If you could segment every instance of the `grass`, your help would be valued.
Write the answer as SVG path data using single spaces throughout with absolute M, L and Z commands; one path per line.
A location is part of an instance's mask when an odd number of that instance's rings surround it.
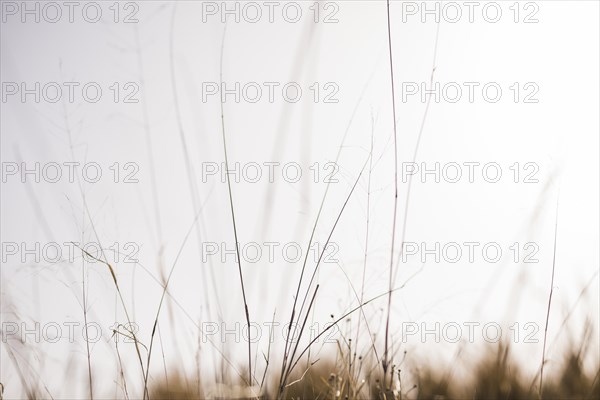
M 600 367 L 598 358 L 588 357 L 587 350 L 597 334 L 588 329 L 579 344 L 574 343 L 565 350 L 559 367 L 547 372 L 547 339 L 554 286 L 556 259 L 553 260 L 540 367 L 533 377 L 522 371 L 510 345 L 503 343 L 482 348 L 477 359 L 464 360 L 457 356 L 449 367 L 414 356 L 404 346 L 394 342 L 390 330 L 392 315 L 392 295 L 407 285 L 395 286 L 400 259 L 395 249 L 398 212 L 398 140 L 389 0 L 387 6 L 387 24 L 394 147 L 394 194 L 389 269 L 388 290 L 365 300 L 365 278 L 368 274 L 369 222 L 371 202 L 371 176 L 373 169 L 374 127 L 371 133 L 369 153 L 337 212 L 333 223 L 327 232 L 327 238 L 310 275 L 307 269 L 309 250 L 314 243 L 330 187 L 329 182 L 325 189 L 311 229 L 301 270 L 294 290 L 290 295 L 289 326 L 286 332 L 282 355 L 271 350 L 271 336 L 266 354 L 254 349 L 250 340 L 247 344 L 247 364 L 239 365 L 229 359 L 226 343 L 210 343 L 220 356 L 221 376 L 215 381 L 203 379 L 200 369 L 200 360 L 204 355 L 199 346 L 195 354 L 197 368 L 196 375 L 178 366 L 166 365 L 160 321 L 162 307 L 170 300 L 169 286 L 183 249 L 194 228 L 201 243 L 202 208 L 179 109 L 173 51 L 175 6 L 172 14 L 170 66 L 175 111 L 195 218 L 183 241 L 167 275 L 161 282 L 161 295 L 152 325 L 147 346 L 140 341 L 140 334 L 121 325 L 112 333 L 132 339 L 142 375 L 141 383 L 126 372 L 117 341 L 115 348 L 121 382 L 116 382 L 124 398 L 165 399 L 231 398 L 286 399 L 426 399 L 600 399 Z M 322 290 L 317 278 L 323 256 L 350 202 L 355 196 L 365 170 L 368 170 L 366 227 L 360 291 L 353 290 L 357 302 L 340 316 L 332 317 L 332 323 L 313 336 L 308 336 L 309 319 Z M 251 323 L 243 265 L 239 254 L 238 225 L 232 184 L 229 178 L 229 165 L 224 106 L 221 102 L 221 131 L 229 208 L 236 253 L 237 267 L 246 326 L 250 330 Z M 35 385 L 37 375 L 17 354 L 10 345 L 5 343 L 6 350 L 21 382 L 22 389 L 28 399 L 52 397 L 45 384 Z M 381 340 L 370 326 L 364 307 L 382 299 L 387 299 L 382 358 L 378 352 Z M 335 350 L 324 351 L 320 359 L 311 353 L 320 338 L 345 322 L 351 322 L 357 331 L 337 334 Z M 101 259 L 82 250 L 84 254 L 106 266 L 129 327 L 135 319 L 128 309 L 117 273 L 103 253 Z M 107 388 L 94 388 L 92 361 L 90 346 L 86 342 L 87 374 L 87 394 L 91 399 L 107 395 Z M 157 337 L 160 343 L 164 374 L 151 377 L 152 357 Z M 404 243 L 412 176 L 409 176 L 399 242 Z M 82 288 L 83 316 L 87 330 L 88 313 L 86 271 L 82 260 Z M 152 179 L 152 188 L 158 239 L 162 242 L 156 182 Z M 413 156 L 415 163 L 428 112 L 430 97 L 424 111 Z M 149 159 L 153 153 L 148 122 L 148 111 L 144 108 L 144 126 Z M 202 290 L 208 305 L 209 290 L 207 275 L 202 267 Z M 438 24 L 430 83 L 434 80 L 439 29 Z M 220 78 L 223 82 L 224 31 L 221 52 Z M 264 370 L 259 370 L 256 360 L 261 354 L 265 362 Z M 210 277 L 217 306 L 219 302 L 212 272 Z M 346 128 L 336 159 L 337 163 L 348 132 Z M 141 393 L 132 393 L 132 381 L 141 387 Z M 90 215 L 86 209 L 95 237 L 100 241 Z M 445 374 L 447 368 L 458 368 L 460 373 Z M 590 358 L 596 363 L 592 369 L 584 367 Z M 7 384 L 16 384 L 3 382 L 0 386 L 0 399 Z M 555 223 L 554 248 L 556 253 L 557 223 Z M 159 266 L 161 273 L 163 265 L 161 248 Z M 141 76 L 143 69 L 139 55 Z
M 548 377 L 540 394 L 536 387 L 531 386 L 527 376 L 520 371 L 518 364 L 513 358 L 510 346 L 501 343 L 494 346 L 488 345 L 478 358 L 460 365 L 462 376 L 447 382 L 439 367 L 430 361 L 412 359 L 406 355 L 399 366 L 390 365 L 391 374 L 387 377 L 388 386 L 384 389 L 381 371 L 376 362 L 361 360 L 361 373 L 357 377 L 350 373 L 347 362 L 349 354 L 339 345 L 336 357 L 316 360 L 305 371 L 293 373 L 286 389 L 286 398 L 291 399 L 442 399 L 480 399 L 485 400 L 518 399 L 530 400 L 547 399 L 600 399 L 600 384 L 597 373 L 585 372 L 583 368 L 584 356 L 580 348 L 573 346 L 564 355 L 562 368 Z M 196 393 L 181 376 L 180 370 L 168 383 L 161 381 L 151 387 L 151 397 L 157 399 L 197 399 Z M 221 385 L 206 393 L 216 398 L 231 398 L 236 395 L 243 399 L 243 382 L 235 382 L 228 385 Z M 273 379 L 269 388 L 254 398 L 266 399 L 273 398 L 279 384 Z M 219 396 L 226 393 L 229 397 Z

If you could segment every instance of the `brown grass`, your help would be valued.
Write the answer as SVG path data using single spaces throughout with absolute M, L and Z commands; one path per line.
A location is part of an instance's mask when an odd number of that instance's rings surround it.
M 302 367 L 292 375 L 286 390 L 285 399 L 439 399 L 462 399 L 503 400 L 512 399 L 539 400 L 537 385 L 531 385 L 531 377 L 523 373 L 512 355 L 510 346 L 500 344 L 486 349 L 477 360 L 473 360 L 467 365 L 460 364 L 455 367 L 462 369 L 460 376 L 448 380 L 440 365 L 408 358 L 399 368 L 394 368 L 391 387 L 388 380 L 388 391 L 383 391 L 382 386 L 381 369 L 376 367 L 362 368 L 363 373 L 357 378 L 349 374 L 344 354 L 338 354 L 336 358 L 321 359 L 309 363 L 303 362 Z M 585 355 L 585 346 L 572 346 L 563 356 L 563 365 L 557 372 L 548 375 L 543 388 L 542 399 L 600 399 L 600 381 L 598 377 L 599 367 L 591 372 L 583 369 L 583 359 Z M 198 399 L 198 391 L 191 387 L 179 372 L 169 379 L 168 390 L 165 381 L 156 382 L 151 388 L 151 399 Z M 273 375 L 268 389 L 255 398 L 268 399 L 275 397 L 277 383 Z M 232 388 L 228 395 L 235 393 L 235 387 L 243 383 L 239 382 L 222 386 Z M 240 393 L 240 398 L 249 398 Z

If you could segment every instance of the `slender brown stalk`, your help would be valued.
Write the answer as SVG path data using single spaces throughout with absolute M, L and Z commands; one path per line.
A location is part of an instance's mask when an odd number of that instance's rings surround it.
M 243 300 L 248 332 L 250 332 L 250 319 L 242 270 L 241 260 L 235 215 L 231 185 L 229 177 L 228 158 L 227 152 L 225 128 L 224 109 L 223 100 L 220 101 L 221 111 L 221 119 L 222 135 L 226 174 L 226 180 L 228 188 L 229 199 L 234 235 L 237 262 Z M 248 340 L 248 359 L 249 373 L 248 385 L 252 385 L 253 378 L 252 371 L 251 342 L 252 341 Z M 226 29 L 226 25 L 225 24 L 222 41 L 220 63 L 220 82 L 223 82 L 223 59 Z
M 152 198 L 152 202 L 154 213 L 156 241 L 158 250 L 157 258 L 158 270 L 162 270 L 164 265 L 162 220 L 160 210 L 156 169 L 152 137 L 151 133 L 147 97 L 147 88 L 145 79 L 141 40 L 140 36 L 139 27 L 135 24 L 135 36 L 136 50 L 139 78 L 139 83 L 141 98 L 142 122 L 146 144 L 146 150 L 149 163 L 149 170 Z M 135 277 L 136 265 L 134 264 L 132 275 L 132 313 L 134 320 L 136 311 L 135 302 L 135 285 L 136 281 Z
M 147 385 L 149 374 L 149 367 L 151 359 L 153 347 L 154 339 L 156 332 L 160 313 L 167 291 L 169 284 L 178 261 L 186 244 L 189 237 L 193 230 L 196 225 L 199 215 L 198 213 L 193 221 L 193 222 L 185 236 L 169 272 L 169 274 L 164 285 L 161 297 L 156 314 L 150 339 L 148 354 L 146 365 L 146 372 L 144 378 L 144 398 L 149 398 L 148 394 Z
M 294 57 L 293 66 L 289 79 L 291 81 L 296 81 L 301 75 L 302 70 L 308 59 L 307 54 L 315 37 L 316 25 L 313 23 L 306 23 L 300 37 L 302 38 L 297 49 Z M 262 228 L 261 236 L 265 238 L 271 226 L 273 203 L 277 186 L 272 184 L 273 189 L 267 191 L 266 196 L 263 202 L 265 205 L 264 209 L 267 211 L 261 224 Z M 284 107 L 278 118 L 277 128 L 276 132 L 286 132 L 292 120 L 292 108 Z M 278 160 L 278 157 L 287 140 L 287 135 L 275 135 L 273 146 L 271 152 L 271 160 Z
M 409 205 L 413 179 L 412 175 L 408 175 L 408 179 L 404 210 L 400 240 L 401 245 L 400 248 L 400 255 L 396 263 L 396 268 L 393 280 L 395 284 L 398 271 L 398 266 L 400 262 L 404 246 L 407 226 Z M 417 158 L 423 133 L 429 110 L 432 96 L 429 95 L 422 118 L 416 144 L 413 152 L 412 161 L 413 165 L 415 163 Z M 435 40 L 432 67 L 430 75 L 430 87 L 432 87 L 436 69 L 438 46 L 440 27 L 440 22 L 438 22 L 436 30 L 436 36 Z
M 392 250 L 390 260 L 390 287 L 395 284 L 405 240 L 411 191 L 412 187 L 412 176 L 409 176 L 408 179 L 400 240 L 401 243 L 400 248 L 401 253 L 396 263 L 396 268 L 392 276 L 393 253 L 395 232 L 397 199 L 397 191 L 395 196 L 394 217 L 394 225 L 392 237 Z M 391 309 L 391 291 L 388 300 L 388 305 L 386 321 L 385 340 L 385 349 L 383 365 L 383 384 L 385 389 L 387 367 L 389 361 L 387 360 L 389 329 L 389 325 Z M 430 107 L 431 95 L 427 101 L 423 115 L 412 159 L 413 164 L 415 162 L 418 154 L 426 120 Z M 433 62 L 430 77 L 430 86 L 432 86 L 436 67 L 438 45 L 440 26 L 439 21 L 436 30 L 436 36 L 435 40 Z M 390 67 L 392 70 L 392 93 L 394 92 L 393 85 L 393 74 L 391 44 L 391 35 L 389 36 L 390 50 Z M 394 111 L 394 137 L 396 141 L 396 120 Z M 390 31 L 389 22 L 389 0 L 388 1 L 388 35 Z M 396 164 L 395 184 L 397 189 L 397 162 Z
M 62 105 L 63 117 L 65 121 L 65 129 L 68 136 L 70 154 L 73 162 L 75 161 L 74 148 L 72 137 L 71 130 L 66 101 L 62 100 Z M 82 303 L 86 337 L 88 337 L 87 306 L 85 279 L 85 261 L 82 256 Z M 89 340 L 86 340 L 86 348 L 88 372 L 88 380 L 90 399 L 93 400 L 93 384 Z M 77 177 L 78 187 L 86 209 L 87 207 L 84 194 L 79 177 Z M 83 222 L 85 219 L 85 210 L 82 217 Z M 82 244 L 83 242 L 83 231 L 82 233 Z M 62 71 L 62 65 L 61 67 L 61 73 Z
M 540 372 L 539 397 L 542 398 L 543 382 L 546 349 L 548 327 L 549 323 L 551 305 L 553 293 L 554 285 L 556 258 L 557 233 L 558 219 L 559 199 L 557 195 L 555 222 L 554 237 L 553 254 L 552 269 L 550 287 L 546 317 L 544 335 L 542 357 Z
M 158 197 L 158 189 L 156 169 L 151 131 L 150 126 L 145 78 L 143 63 L 141 40 L 138 26 L 136 24 L 135 29 L 136 52 L 138 61 L 139 83 L 141 95 L 141 105 L 143 121 L 143 127 L 145 135 L 147 155 L 149 162 L 149 168 L 151 188 L 153 202 L 154 216 L 156 227 L 156 238 L 159 248 L 159 265 L 162 265 L 162 257 L 163 235 L 160 209 Z
M 127 400 L 130 398 L 129 397 L 126 380 L 124 374 L 123 364 L 118 345 L 119 340 L 115 340 L 115 350 L 117 355 L 117 359 L 119 366 L 120 377 L 122 382 L 122 389 L 125 396 L 125 399 Z M 113 329 L 113 336 L 117 335 L 118 333 L 117 328 Z M 115 390 L 115 399 L 116 397 L 117 389 L 116 387 Z
M 368 253 L 369 233 L 370 211 L 370 202 L 371 180 L 373 165 L 373 157 L 371 156 L 369 163 L 369 170 L 367 188 L 366 220 L 365 247 L 363 263 L 363 268 L 361 284 L 361 291 L 359 303 L 362 303 L 364 299 L 364 292 Z M 355 348 L 354 362 L 356 358 L 356 352 L 360 335 L 361 321 L 360 315 L 358 319 Z M 371 136 L 370 151 L 371 155 L 373 154 L 374 138 L 374 127 L 375 123 L 372 116 L 372 125 Z M 361 308 L 361 314 L 365 321 L 365 323 L 370 334 L 370 330 L 369 325 L 363 310 Z M 377 359 L 379 359 L 372 336 L 371 339 L 374 352 Z
M 174 32 L 177 4 L 175 1 L 173 8 L 171 19 L 170 36 L 170 51 L 169 56 L 170 60 L 171 82 L 173 93 L 173 101 L 178 130 L 186 169 L 191 200 L 195 215 L 201 210 L 200 202 L 198 198 L 198 190 L 192 162 L 189 154 L 185 132 L 182 121 L 181 109 L 180 108 L 177 82 L 175 70 L 175 61 L 174 50 L 175 32 Z M 201 268 L 203 290 L 204 294 L 204 300 L 207 306 L 208 319 L 210 319 L 209 297 L 209 293 L 205 268 Z M 200 259 L 202 259 L 202 239 L 203 235 L 201 226 L 204 226 L 203 214 L 200 212 L 200 223 L 196 227 L 197 240 Z M 218 310 L 220 310 L 220 301 L 212 269 L 208 267 L 211 282 L 213 286 L 214 298 Z
M 260 388 L 260 392 L 262 392 L 264 385 L 265 379 L 267 375 L 269 365 L 271 349 L 272 337 L 273 333 L 271 328 L 269 331 L 269 342 L 266 356 L 262 355 L 266 358 L 265 359 L 266 364 L 262 379 L 261 380 Z M 275 324 L 275 319 L 276 309 L 273 314 L 271 327 Z
M 311 309 L 313 306 L 317 293 L 318 293 L 319 285 L 317 284 L 309 305 L 308 308 L 307 312 L 301 327 L 298 339 L 295 344 L 294 349 L 291 355 L 290 359 L 293 359 L 298 349 L 299 343 L 305 328 L 310 313 L 309 313 Z M 291 364 L 290 364 L 287 369 L 286 374 L 284 378 L 284 382 L 287 381 L 288 376 L 289 378 Z
M 183 152 L 189 190 L 194 214 L 198 214 L 202 207 L 199 203 L 198 192 L 194 170 L 189 154 L 186 137 L 184 129 L 179 101 L 178 89 L 175 68 L 174 41 L 175 43 L 175 20 L 177 8 L 177 2 L 175 2 L 172 9 L 170 31 L 170 50 L 169 54 L 170 62 L 170 74 L 174 108 L 182 151 Z M 212 321 L 210 303 L 216 304 L 217 312 L 217 317 L 222 323 L 221 312 L 220 299 L 211 263 L 209 259 L 208 273 L 212 286 L 214 298 L 212 303 L 209 298 L 208 281 L 204 265 L 201 266 L 202 286 L 204 299 L 207 309 L 207 318 Z M 200 222 L 196 227 L 196 232 L 199 255 L 202 261 L 202 238 L 204 236 L 204 222 L 202 213 L 200 213 Z M 216 366 L 216 357 L 214 360 Z
M 82 302 L 84 321 L 84 327 L 86 334 L 86 338 L 89 338 L 88 331 L 87 306 L 87 298 L 85 272 L 85 260 L 82 256 Z M 89 340 L 86 340 L 87 365 L 88 369 L 88 380 L 90 400 L 93 400 L 93 384 L 91 362 L 91 355 L 90 351 Z M 83 244 L 83 237 L 82 242 Z
M 162 356 L 163 361 L 163 365 L 165 380 L 166 389 L 170 397 L 169 383 L 167 371 L 166 361 L 165 357 L 164 348 L 161 331 L 160 327 L 159 323 L 157 327 L 159 340 Z
M 398 165 L 397 142 L 397 134 L 396 111 L 394 77 L 391 31 L 390 12 L 390 1 L 387 0 L 387 21 L 388 39 L 389 57 L 391 84 L 392 108 L 393 123 L 394 143 L 394 201 L 392 227 L 392 234 L 389 269 L 389 284 L 385 333 L 384 353 L 382 362 L 383 374 L 383 386 L 385 391 L 386 385 L 386 379 L 389 360 L 388 359 L 388 350 L 389 328 L 390 316 L 392 300 L 392 276 L 394 256 L 397 215 L 398 197 Z

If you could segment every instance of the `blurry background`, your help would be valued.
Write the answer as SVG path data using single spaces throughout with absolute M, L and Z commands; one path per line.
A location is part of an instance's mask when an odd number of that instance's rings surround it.
M 220 380 L 221 350 L 240 371 L 247 364 L 246 342 L 222 331 L 240 332 L 245 323 L 224 167 L 219 84 L 222 50 L 222 79 L 226 89 L 240 91 L 224 96 L 223 113 L 230 169 L 239 163 L 239 179 L 231 182 L 239 243 L 250 255 L 241 261 L 251 320 L 262 327 L 261 339 L 252 345 L 261 372 L 268 347 L 268 322 L 279 322 L 272 348 L 277 367 L 303 261 L 289 262 L 299 244 L 304 256 L 330 173 L 334 173 L 315 233 L 318 250 L 310 254 L 302 294 L 318 257 L 355 182 L 359 181 L 331 238 L 334 262 L 321 262 L 316 279 L 321 284 L 311 318 L 316 330 L 358 305 L 362 291 L 365 300 L 386 292 L 388 285 L 394 192 L 394 144 L 385 1 L 278 2 L 269 21 L 269 5 L 231 2 L 81 2 L 74 8 L 71 23 L 67 6 L 2 1 L 1 56 L 2 257 L 1 280 L 2 349 L 0 378 L 8 398 L 24 395 L 14 360 L 58 397 L 76 397 L 87 390 L 87 353 L 83 333 L 82 275 L 85 279 L 87 321 L 96 323 L 103 335 L 90 348 L 96 390 L 121 397 L 114 382 L 120 379 L 112 327 L 127 320 L 108 268 L 64 243 L 100 243 L 114 270 L 140 342 L 148 344 L 165 280 L 180 251 L 159 321 L 161 342 L 152 358 L 151 376 L 161 376 L 163 353 L 166 365 L 194 372 L 198 365 L 207 384 Z M 431 248 L 459 242 L 464 252 L 459 262 L 414 254 L 399 262 L 408 182 L 400 164 L 394 287 L 410 282 L 393 296 L 391 331 L 395 346 L 402 344 L 412 357 L 429 357 L 442 365 L 451 359 L 459 343 L 402 333 L 408 322 L 434 330 L 436 322 L 463 326 L 462 338 L 469 338 L 465 322 L 479 323 L 464 360 L 486 343 L 481 327 L 487 323 L 500 324 L 503 338 L 514 341 L 523 368 L 533 375 L 539 367 L 552 269 L 556 206 L 559 195 L 555 282 L 548 332 L 548 369 L 559 365 L 560 348 L 567 340 L 580 340 L 587 320 L 593 331 L 588 368 L 598 368 L 598 84 L 598 2 L 558 1 L 479 3 L 470 22 L 466 5 L 455 2 L 463 17 L 452 23 L 456 12 L 443 3 L 391 2 L 391 16 L 399 163 L 412 163 L 427 104 L 420 84 L 429 85 L 435 56 L 434 82 L 440 83 L 439 98 L 429 105 L 416 158 L 420 171 L 413 176 L 404 241 Z M 363 308 L 381 354 L 383 345 L 387 296 Z M 118 347 L 133 394 L 142 386 L 134 346 L 120 337 Z M 462 179 L 455 183 L 421 174 L 422 165 L 462 165 Z M 500 245 L 503 254 L 499 262 L 487 262 L 480 250 L 486 242 Z M 497 162 L 503 176 L 494 184 L 483 178 L 482 165 Z M 497 102 L 487 101 L 481 88 L 489 82 L 503 91 Z M 61 340 L 32 333 L 59 324 Z M 312 358 L 335 351 L 335 344 L 319 343 Z M 219 325 L 219 331 L 204 341 L 198 327 Z M 339 326 L 340 333 L 356 328 L 358 314 Z M 471 263 L 464 242 L 479 242 Z M 367 229 L 369 234 L 364 289 L 362 283 Z M 465 163 L 478 163 L 472 183 Z M 51 243 L 59 243 L 63 257 L 54 258 Z M 207 242 L 218 246 L 217 255 L 206 255 Z M 62 178 L 54 182 L 54 162 L 61 166 Z M 22 96 L 22 88 L 32 89 L 40 81 L 40 91 Z M 70 181 L 68 162 L 80 163 Z M 22 173 L 38 164 L 40 177 Z M 98 86 L 103 92 L 96 103 L 89 101 Z M 359 177 L 372 145 L 372 161 Z M 54 102 L 55 84 L 61 87 L 63 96 Z M 71 100 L 64 82 L 75 82 Z M 68 324 L 75 326 L 75 340 L 69 340 Z M 473 102 L 464 82 L 473 82 Z M 281 252 L 285 244 L 293 244 L 288 257 Z M 254 179 L 256 163 L 261 166 L 261 179 Z M 254 103 L 256 86 L 262 89 L 262 97 Z M 437 8 L 441 19 L 423 12 Z M 276 242 L 271 259 L 266 242 Z M 257 246 L 263 254 L 250 263 Z M 490 22 L 496 9 L 502 10 L 495 23 Z M 289 101 L 299 86 L 298 102 Z M 275 165 L 272 183 L 267 165 Z M 456 86 L 463 95 L 454 103 Z M 125 262 L 127 253 L 140 263 Z M 523 262 L 529 253 L 537 262 Z M 360 345 L 368 348 L 367 332 Z M 83 173 L 85 163 L 97 163 Z

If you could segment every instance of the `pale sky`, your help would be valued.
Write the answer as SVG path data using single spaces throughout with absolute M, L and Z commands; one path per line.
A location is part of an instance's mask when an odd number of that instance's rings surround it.
M 384 1 L 284 2 L 274 8 L 270 23 L 267 5 L 257 2 L 262 18 L 239 2 L 239 23 L 230 16 L 223 43 L 222 2 L 121 2 L 117 12 L 112 2 L 85 2 L 71 12 L 59 2 L 62 18 L 54 24 L 55 10 L 40 5 L 40 22 L 20 9 L 22 3 L 2 1 L 1 56 L 2 259 L 1 316 L 5 335 L 8 323 L 34 330 L 34 322 L 62 325 L 83 322 L 80 251 L 71 261 L 55 263 L 41 250 L 57 242 L 65 259 L 71 242 L 101 242 L 111 258 L 115 249 L 139 260 L 140 264 L 111 260 L 141 341 L 148 342 L 162 291 L 157 280 L 167 276 L 200 207 L 199 219 L 179 257 L 168 287 L 175 298 L 163 307 L 160 320 L 166 361 L 195 369 L 198 327 L 224 320 L 228 330 L 245 323 L 237 264 L 231 252 L 234 241 L 227 185 L 222 178 L 223 149 L 219 92 L 221 50 L 223 44 L 222 80 L 230 91 L 223 105 L 230 168 L 239 162 L 241 178 L 231 183 L 239 241 L 253 259 L 257 247 L 263 254 L 257 261 L 241 260 L 251 319 L 263 327 L 263 337 L 254 346 L 261 371 L 268 338 L 264 322 L 287 323 L 302 262 L 287 263 L 298 243 L 304 253 L 330 174 L 334 173 L 315 237 L 322 247 L 368 156 L 373 139 L 372 169 L 367 165 L 331 239 L 335 262 L 322 263 L 318 274 L 319 288 L 313 319 L 320 326 L 357 305 L 362 283 L 367 215 L 369 236 L 364 300 L 385 293 L 388 287 L 394 192 L 394 145 L 386 9 Z M 411 278 L 405 288 L 393 295 L 392 326 L 397 339 L 407 323 L 429 328 L 438 323 L 496 323 L 509 338 L 511 325 L 520 324 L 519 354 L 528 372 L 538 368 L 552 268 L 555 219 L 558 195 L 558 218 L 555 279 L 548 338 L 577 336 L 588 317 L 598 338 L 599 50 L 598 2 L 590 1 L 538 1 L 534 2 L 480 2 L 469 21 L 468 7 L 457 1 L 462 18 L 453 23 L 454 10 L 441 5 L 439 28 L 432 15 L 422 15 L 421 2 L 392 2 L 391 15 L 399 169 L 399 193 L 395 253 L 399 255 L 408 183 L 401 173 L 414 170 L 413 155 L 423 119 L 434 57 L 440 101 L 431 101 L 423 127 L 407 213 L 405 243 L 415 253 L 399 264 L 396 287 Z M 26 346 L 15 344 L 21 331 L 2 343 L 0 380 L 8 398 L 23 394 L 6 348 L 9 344 L 53 392 L 72 397 L 86 389 L 85 346 L 81 338 L 54 342 L 27 337 Z M 99 374 L 94 387 L 113 389 L 117 373 L 110 326 L 127 321 L 105 264 L 85 263 L 88 319 L 100 325 L 104 337 L 92 346 L 93 369 Z M 413 353 L 452 355 L 457 345 L 444 340 L 439 343 L 413 335 L 405 345 Z M 381 348 L 385 297 L 364 307 Z M 121 345 L 132 390 L 140 390 L 135 354 L 130 343 Z M 240 368 L 245 365 L 245 344 L 227 340 L 228 357 Z M 63 373 L 71 361 L 82 386 L 62 387 Z M 501 249 L 503 257 L 494 264 L 481 253 L 485 245 Z M 211 372 L 214 349 L 204 344 L 203 366 Z M 534 335 L 538 343 L 523 342 L 527 323 L 540 328 Z M 200 252 L 208 242 L 219 249 L 202 264 Z M 440 249 L 456 250 L 456 243 L 463 253 L 455 264 Z M 38 242 L 40 261 L 22 254 Z M 441 258 L 421 256 L 439 243 Z M 37 162 L 41 178 L 21 174 L 23 167 L 34 170 Z M 163 364 L 156 354 L 150 371 L 159 375 Z M 22 89 L 34 89 L 39 81 L 39 103 L 34 92 L 22 97 Z M 99 23 L 87 22 L 98 7 L 102 13 Z M 303 12 L 297 23 L 290 22 L 297 4 Z M 477 242 L 472 263 L 465 243 Z M 486 343 L 477 327 L 474 347 Z M 440 180 L 422 170 L 433 170 L 439 162 Z M 282 351 L 281 327 L 273 351 Z M 288 101 L 298 88 L 302 91 L 298 103 Z M 333 163 L 349 126 L 338 164 Z M 569 330 L 559 328 L 570 311 Z M 74 164 L 75 178 L 69 182 L 69 162 Z M 98 102 L 90 102 L 99 86 L 102 91 Z M 56 164 L 63 176 L 52 182 Z M 307 269 L 311 274 L 316 262 L 311 255 Z M 463 178 L 452 183 L 458 165 Z M 335 345 L 324 345 L 322 354 L 335 350 Z M 103 174 L 96 183 L 91 182 L 97 169 Z M 272 260 L 266 243 L 275 242 Z M 295 169 L 299 168 L 303 176 L 295 183 Z M 597 339 L 591 353 L 598 360 Z M 56 86 L 63 95 L 54 103 Z M 256 164 L 262 176 L 254 182 Z M 492 184 L 498 167 L 502 176 Z

